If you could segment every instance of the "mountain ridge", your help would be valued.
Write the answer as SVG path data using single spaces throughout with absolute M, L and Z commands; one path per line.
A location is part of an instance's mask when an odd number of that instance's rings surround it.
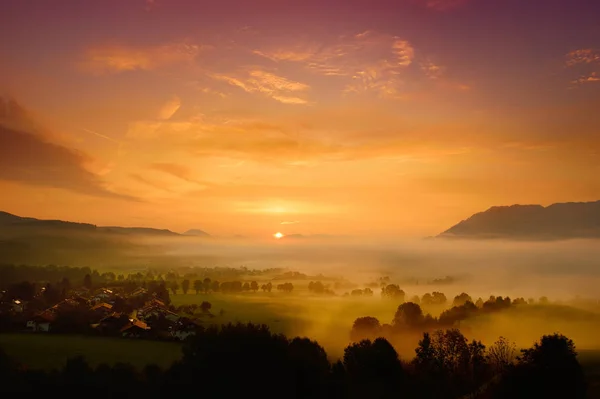
M 438 235 L 437 238 L 493 238 L 542 240 L 555 239 L 588 238 L 600 238 L 600 200 L 590 202 L 576 202 L 554 203 L 545 207 L 541 205 L 534 204 L 502 206 L 493 206 L 485 211 L 476 213 L 451 227 Z
M 28 228 L 56 229 L 78 231 L 95 232 L 113 234 L 144 235 L 165 236 L 169 236 L 173 237 L 178 236 L 184 237 L 187 234 L 182 234 L 166 229 L 161 229 L 149 227 L 133 227 L 111 226 L 98 226 L 93 224 L 49 219 L 40 219 L 28 217 L 23 217 L 9 213 L 4 211 L 0 211 L 0 228 L 17 228 L 21 227 Z M 202 232 L 206 235 L 196 235 L 203 237 L 211 237 L 208 233 Z

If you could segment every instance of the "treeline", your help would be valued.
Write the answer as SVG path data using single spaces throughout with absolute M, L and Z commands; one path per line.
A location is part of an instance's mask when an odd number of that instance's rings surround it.
M 414 301 L 406 302 L 399 305 L 390 324 L 383 324 L 376 318 L 368 316 L 357 318 L 352 327 L 350 334 L 352 340 L 357 341 L 364 338 L 385 337 L 389 339 L 394 339 L 396 335 L 408 332 L 419 333 L 444 328 L 450 328 L 460 324 L 460 322 L 479 315 L 501 311 L 512 307 L 523 306 L 529 303 L 522 298 L 512 300 L 508 297 L 492 296 L 485 302 L 478 300 L 476 306 L 468 294 L 462 293 L 454 298 L 453 307 L 442 312 L 438 317 L 434 317 L 429 314 L 425 314 L 421 306 L 417 303 L 418 297 Z M 421 303 L 442 305 L 446 303 L 446 296 L 441 293 L 436 292 L 422 296 L 428 300 Z
M 466 398 L 585 398 L 586 384 L 573 341 L 559 334 L 546 336 L 516 357 L 514 347 L 502 338 L 488 349 L 478 341 L 468 341 L 457 329 L 441 330 L 431 334 L 424 334 L 411 361 L 402 361 L 391 344 L 383 338 L 364 340 L 346 347 L 343 358 L 331 364 L 324 349 L 316 342 L 303 337 L 290 339 L 283 335 L 271 333 L 267 326 L 230 324 L 219 328 L 204 329 L 183 344 L 182 359 L 164 370 L 152 364 L 139 371 L 128 364 L 90 366 L 82 357 L 70 359 L 62 369 L 53 371 L 28 370 L 0 351 L 0 393 L 30 397 L 34 395 L 97 398 L 130 396 L 152 398 L 195 396 L 205 397 L 318 398 L 408 398 L 443 399 Z

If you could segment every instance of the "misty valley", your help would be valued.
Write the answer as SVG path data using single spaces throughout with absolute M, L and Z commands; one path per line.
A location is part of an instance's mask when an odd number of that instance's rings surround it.
M 160 396 L 166 392 L 188 392 L 180 373 L 202 373 L 219 382 L 232 372 L 230 361 L 236 363 L 247 386 L 216 387 L 204 390 L 210 397 L 239 394 L 257 383 L 249 370 L 262 367 L 280 376 L 281 389 L 294 389 L 288 397 L 355 397 L 373 394 L 381 398 L 396 393 L 408 397 L 516 397 L 566 389 L 581 389 L 580 397 L 595 397 L 600 385 L 600 305 L 598 297 L 600 247 L 594 239 L 538 241 L 432 239 L 392 241 L 339 237 L 260 240 L 136 233 L 90 235 L 85 250 L 95 255 L 86 262 L 80 244 L 86 233 L 78 231 L 79 226 L 45 230 L 20 228 L 2 230 L 6 240 L 19 240 L 33 246 L 52 238 L 55 244 L 35 247 L 35 256 L 48 259 L 55 264 L 27 263 L 36 260 L 24 252 L 2 251 L 13 262 L 0 265 L 0 345 L 4 364 L 14 376 L 10 386 L 20 392 L 34 392 L 61 379 L 84 378 L 87 384 L 100 384 L 103 395 L 112 392 L 104 385 L 113 378 L 128 378 L 125 387 Z M 572 356 L 574 375 L 556 377 L 556 386 L 534 382 L 548 377 L 533 366 L 538 356 Z M 303 380 L 289 380 L 295 371 L 284 372 L 270 361 L 284 368 L 305 367 Z M 33 373 L 42 373 L 29 385 Z M 556 359 L 561 374 L 565 365 Z

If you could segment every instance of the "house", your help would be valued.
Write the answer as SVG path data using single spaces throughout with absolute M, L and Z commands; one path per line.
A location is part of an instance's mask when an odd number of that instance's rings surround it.
M 112 290 L 105 288 L 101 288 L 92 296 L 91 300 L 95 302 L 109 302 L 113 300 L 114 300 L 115 296 L 114 292 Z
M 190 336 L 194 336 L 200 328 L 200 326 L 190 319 L 185 317 L 181 317 L 173 327 L 171 330 L 171 335 L 172 337 L 182 341 L 186 339 Z
M 92 314 L 91 319 L 93 321 L 99 321 L 113 313 L 113 306 L 107 303 L 103 302 L 98 304 L 97 304 L 90 308 L 90 313 Z
M 139 287 L 130 294 L 129 297 L 133 298 L 143 296 L 147 294 L 148 292 L 145 288 Z
M 120 329 L 123 337 L 130 338 L 140 338 L 145 337 L 149 334 L 150 328 L 147 324 L 140 320 L 136 319 L 129 319 L 129 323 L 128 323 Z
M 26 302 L 23 301 L 18 299 L 14 299 L 11 303 L 10 310 L 15 313 L 23 313 L 23 312 L 25 309 Z
M 29 331 L 36 332 L 46 332 L 50 331 L 51 326 L 56 318 L 56 313 L 49 310 L 46 310 L 36 315 L 31 319 L 27 321 L 26 326 Z
M 85 287 L 81 287 L 71 292 L 74 296 L 78 296 L 86 298 L 89 298 L 91 293 L 89 289 Z
M 100 320 L 98 323 L 92 325 L 96 330 L 104 334 L 114 334 L 119 333 L 121 329 L 129 323 L 129 318 L 127 315 L 120 313 L 114 312 Z

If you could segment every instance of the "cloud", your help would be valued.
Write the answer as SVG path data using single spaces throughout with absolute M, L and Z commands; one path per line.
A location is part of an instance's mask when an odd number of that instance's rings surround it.
M 84 60 L 80 63 L 80 67 L 85 71 L 95 74 L 117 73 L 129 71 L 143 70 L 147 71 L 157 69 L 165 66 L 193 61 L 201 51 L 210 47 L 186 43 L 171 43 L 167 44 L 149 47 L 133 47 L 121 45 L 95 47 L 88 50 L 84 56 Z
M 245 91 L 251 93 L 261 93 L 275 100 L 285 104 L 307 104 L 308 101 L 299 97 L 289 96 L 289 93 L 302 92 L 307 91 L 310 87 L 306 84 L 288 79 L 259 69 L 254 69 L 239 77 L 230 76 L 222 74 L 209 74 L 214 79 L 226 82 L 231 85 L 240 88 Z
M 425 61 L 420 64 L 421 68 L 421 69 L 426 76 L 430 79 L 435 80 L 439 79 L 444 73 L 445 72 L 445 68 L 430 61 Z
M 600 51 L 593 49 L 580 49 L 569 52 L 566 56 L 566 66 L 571 67 L 581 64 L 589 64 L 596 63 L 600 64 Z
M 592 73 L 586 76 L 582 76 L 577 79 L 572 81 L 571 83 L 575 85 L 580 85 L 590 83 L 600 82 L 600 74 L 595 72 L 592 72 Z
M 392 44 L 392 52 L 397 58 L 399 65 L 404 67 L 411 65 L 412 62 L 415 56 L 415 52 L 413 47 L 408 41 L 404 40 L 396 39 Z
M 291 225 L 301 223 L 298 221 L 283 221 L 279 224 L 282 225 Z
M 171 163 L 155 163 L 150 166 L 151 168 L 162 172 L 178 178 L 185 181 L 194 183 L 198 182 L 192 178 L 192 174 L 189 168 L 182 165 Z
M 24 131 L 30 126 L 35 124 L 26 118 L 26 113 L 15 101 L 8 101 L 0 111 L 0 179 L 34 185 L 64 189 L 79 193 L 101 197 L 135 200 L 135 198 L 113 192 L 107 189 L 99 176 L 87 170 L 84 166 L 91 161 L 87 156 L 63 146 L 49 142 L 36 132 Z
M 161 190 L 165 191 L 170 192 L 167 188 L 160 185 L 149 180 L 138 174 L 133 174 L 133 173 L 129 175 L 130 178 L 138 182 L 151 187 Z
M 171 118 L 177 111 L 180 108 L 181 104 L 179 97 L 175 96 L 168 101 L 167 101 L 159 111 L 158 118 L 162 120 L 167 120 Z
M 406 98 L 402 91 L 407 68 L 412 65 L 416 57 L 416 51 L 412 44 L 407 40 L 390 35 L 369 30 L 357 34 L 342 36 L 329 45 L 317 45 L 309 43 L 288 48 L 270 48 L 255 50 L 254 53 L 278 63 L 291 63 L 302 64 L 308 70 L 315 74 L 333 77 L 340 79 L 351 79 L 342 90 L 343 94 L 358 93 L 372 91 L 385 98 Z

